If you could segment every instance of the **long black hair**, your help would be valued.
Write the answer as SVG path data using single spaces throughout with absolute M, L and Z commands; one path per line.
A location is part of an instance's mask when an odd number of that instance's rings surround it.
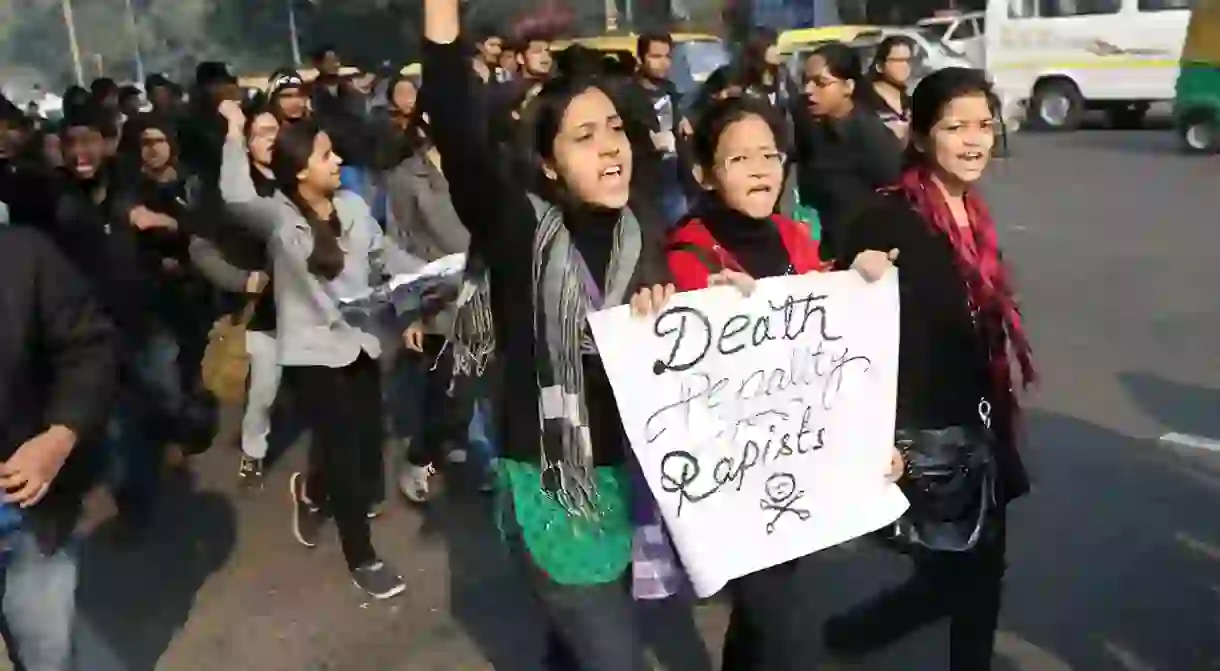
M 307 261 L 309 271 L 327 280 L 332 280 L 339 275 L 344 266 L 344 254 L 339 244 L 340 223 L 335 212 L 325 221 L 300 196 L 298 174 L 307 168 L 317 136 L 323 132 L 314 119 L 306 118 L 296 123 L 281 127 L 273 146 L 271 166 L 277 187 L 297 208 L 310 226 L 314 244 L 313 249 Z

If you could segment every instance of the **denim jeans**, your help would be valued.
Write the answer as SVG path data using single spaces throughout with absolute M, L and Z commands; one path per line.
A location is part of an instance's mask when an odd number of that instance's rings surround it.
M 649 667 L 645 658 L 645 644 L 640 632 L 637 609 L 631 594 L 628 573 L 619 580 L 601 584 L 569 585 L 555 583 L 534 561 L 526 545 L 513 508 L 510 502 L 505 512 L 506 540 L 509 552 L 517 561 L 527 581 L 529 589 L 543 612 L 546 623 L 545 655 L 541 667 L 542 671 L 646 671 Z
M 77 555 L 70 542 L 62 546 L 52 555 L 45 555 L 31 532 L 18 530 L 11 538 L 12 546 L 0 571 L 0 603 L 3 613 L 0 625 L 15 671 L 67 671 L 72 668 L 72 632 L 75 613 L 75 595 L 78 577 Z

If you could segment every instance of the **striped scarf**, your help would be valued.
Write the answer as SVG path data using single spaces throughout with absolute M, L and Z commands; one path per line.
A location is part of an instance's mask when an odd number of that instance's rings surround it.
M 591 516 L 596 495 L 592 474 L 594 462 L 584 389 L 582 357 L 597 351 L 585 321 L 589 311 L 621 305 L 629 295 L 630 285 L 641 255 L 643 240 L 639 222 L 629 209 L 625 209 L 617 224 L 604 290 L 596 284 L 565 226 L 560 208 L 532 195 L 530 199 L 538 219 L 533 248 L 533 299 L 535 334 L 535 359 L 542 427 L 541 458 L 542 487 L 553 494 L 568 513 Z

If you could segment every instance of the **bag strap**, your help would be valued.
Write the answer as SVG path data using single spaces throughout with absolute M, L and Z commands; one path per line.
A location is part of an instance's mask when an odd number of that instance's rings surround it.
M 259 302 L 262 297 L 261 291 L 259 294 L 252 296 L 248 298 L 240 313 L 235 325 L 245 328 L 252 320 L 256 311 Z
M 679 241 L 669 244 L 668 251 L 673 252 L 677 251 L 690 253 L 696 257 L 705 267 L 711 275 L 721 272 L 725 269 L 724 264 L 709 254 L 708 250 L 695 244 L 688 242 Z

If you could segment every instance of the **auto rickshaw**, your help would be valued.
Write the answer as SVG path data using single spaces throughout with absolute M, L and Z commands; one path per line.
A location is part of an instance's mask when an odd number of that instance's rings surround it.
M 1220 152 L 1220 0 L 1197 0 L 1192 11 L 1181 59 L 1180 71 L 1176 84 L 1174 107 L 1175 125 L 1184 150 L 1190 153 L 1209 154 Z

